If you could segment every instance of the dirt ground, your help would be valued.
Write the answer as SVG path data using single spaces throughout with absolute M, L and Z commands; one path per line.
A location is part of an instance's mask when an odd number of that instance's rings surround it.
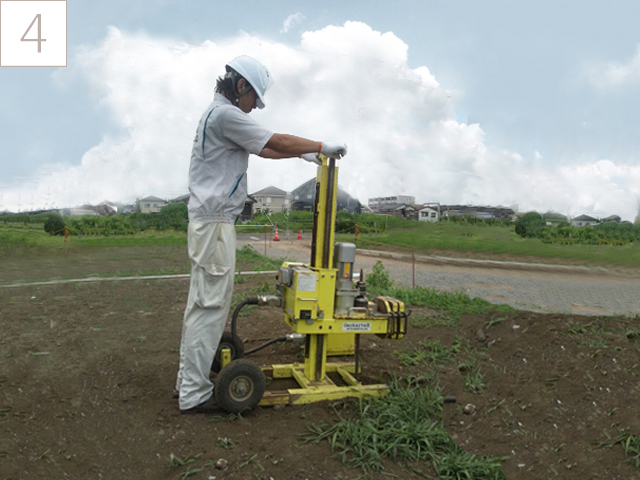
M 342 479 L 369 478 L 360 471 L 346 469 L 325 444 L 305 444 L 301 437 L 310 425 L 337 418 L 330 403 L 281 408 L 259 408 L 243 417 L 180 415 L 172 393 L 176 373 L 182 314 L 188 291 L 188 279 L 159 280 L 119 281 L 0 288 L 0 479 L 45 478 L 96 479 L 181 479 Z M 457 395 L 458 404 L 444 406 L 444 423 L 453 439 L 468 452 L 506 457 L 502 465 L 508 479 L 640 479 L 640 472 L 625 456 L 621 446 L 599 447 L 600 443 L 611 443 L 622 433 L 640 434 L 639 395 L 640 319 L 546 314 L 519 311 L 508 314 L 463 315 L 457 326 L 435 326 L 438 312 L 413 308 L 414 326 L 404 340 L 394 341 L 362 336 L 362 361 L 366 378 L 436 374 L 445 395 Z M 62 263 L 34 257 L 0 259 L 1 283 L 124 272 L 183 268 L 186 254 L 182 247 L 150 247 L 130 249 L 74 250 L 65 251 Z M 254 307 L 240 319 L 239 333 L 248 348 L 288 331 L 279 309 Z M 445 346 L 462 346 L 453 363 L 435 365 L 402 366 L 399 353 L 419 351 L 423 343 L 437 340 Z M 301 361 L 300 346 L 279 343 L 250 357 L 259 364 Z M 270 276 L 245 277 L 236 287 L 237 300 L 275 284 Z M 484 376 L 481 388 L 475 393 L 465 390 L 464 378 L 471 356 Z M 387 473 L 399 478 L 414 478 L 403 466 L 386 462 Z M 213 465 L 221 458 L 227 462 L 222 470 Z M 471 415 L 462 411 L 467 404 L 473 404 Z M 69 264 L 70 275 L 62 266 Z

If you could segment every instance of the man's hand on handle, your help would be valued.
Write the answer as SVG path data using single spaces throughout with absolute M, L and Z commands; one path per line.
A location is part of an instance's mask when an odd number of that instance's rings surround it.
M 320 150 L 318 153 L 308 153 L 301 155 L 301 158 L 308 162 L 318 165 L 322 164 L 321 160 L 318 158 L 320 154 L 330 158 L 340 159 L 347 154 L 347 148 L 346 144 L 333 143 L 327 142 L 329 143 L 322 142 Z
M 339 159 L 347 154 L 347 148 L 346 144 L 337 143 L 329 142 L 323 142 L 322 147 L 320 153 L 327 157 Z

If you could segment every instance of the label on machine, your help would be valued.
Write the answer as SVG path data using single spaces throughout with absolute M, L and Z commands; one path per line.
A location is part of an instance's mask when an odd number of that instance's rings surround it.
M 365 331 L 371 331 L 372 326 L 371 322 L 344 322 L 342 325 L 342 331 L 358 331 L 360 332 Z
M 316 290 L 316 277 L 315 273 L 311 273 L 307 274 L 303 273 L 298 273 L 297 290 L 302 291 L 312 292 Z

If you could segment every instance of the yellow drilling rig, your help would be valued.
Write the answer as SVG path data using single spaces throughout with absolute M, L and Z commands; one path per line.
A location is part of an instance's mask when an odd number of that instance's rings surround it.
M 374 334 L 382 338 L 401 339 L 406 333 L 410 313 L 402 302 L 388 297 L 378 297 L 371 301 L 367 299 L 365 282 L 362 276 L 354 284 L 354 268 L 356 245 L 349 243 L 334 243 L 338 170 L 335 159 L 320 156 L 322 165 L 318 168 L 310 264 L 286 262 L 279 268 L 276 284 L 278 295 L 247 298 L 233 312 L 231 331 L 223 335 L 212 369 L 219 372 L 214 391 L 220 407 L 231 413 L 240 413 L 258 406 L 285 404 L 292 405 L 370 395 L 383 395 L 389 390 L 385 384 L 364 385 L 358 379 L 361 371 L 359 348 L 360 334 Z M 249 304 L 275 306 L 283 308 L 285 321 L 294 332 L 284 337 L 279 337 L 245 353 L 242 342 L 236 336 L 236 323 L 240 309 Z M 273 343 L 284 339 L 304 341 L 304 363 L 280 364 L 258 366 L 243 357 Z M 265 374 L 274 379 L 293 378 L 299 387 L 285 390 L 265 390 Z M 350 362 L 327 361 L 332 356 L 349 356 L 354 359 Z

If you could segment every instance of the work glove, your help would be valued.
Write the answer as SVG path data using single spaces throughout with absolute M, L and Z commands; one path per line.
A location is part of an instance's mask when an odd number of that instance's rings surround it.
M 339 159 L 347 154 L 347 148 L 346 144 L 333 143 L 329 142 L 323 142 L 322 145 L 321 151 L 320 153 L 326 157 Z
M 307 153 L 301 155 L 301 158 L 306 161 L 315 164 L 319 166 L 323 165 L 322 164 L 321 160 L 318 158 L 318 154 L 316 153 Z

